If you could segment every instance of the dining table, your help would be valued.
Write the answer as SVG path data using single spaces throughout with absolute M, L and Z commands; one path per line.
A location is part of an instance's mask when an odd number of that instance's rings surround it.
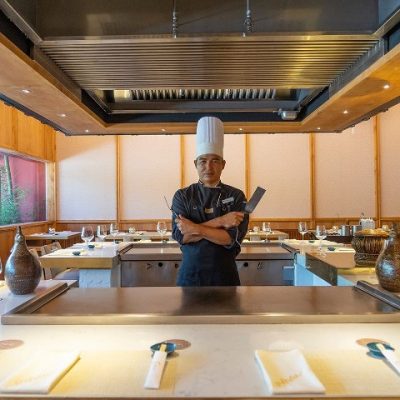
M 79 269 L 79 288 L 92 287 L 120 287 L 120 261 L 119 254 L 125 247 L 131 245 L 128 243 L 122 243 L 116 244 L 112 242 L 94 242 L 89 246 L 84 243 L 76 243 L 71 247 L 57 250 L 53 252 L 40 257 L 42 267 L 47 268 L 62 268 L 67 269 L 72 268 Z
M 41 232 L 25 235 L 25 238 L 27 242 L 28 246 L 40 246 L 46 243 L 50 242 L 54 242 L 58 241 L 63 248 L 68 247 L 79 241 L 81 233 L 73 231 L 57 231 L 53 232 Z

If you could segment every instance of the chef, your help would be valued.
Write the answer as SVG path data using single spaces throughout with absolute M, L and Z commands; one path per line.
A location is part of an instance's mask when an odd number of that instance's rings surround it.
M 198 121 L 196 136 L 196 158 L 194 162 L 199 178 L 198 182 L 177 191 L 174 196 L 172 205 L 173 215 L 173 238 L 180 243 L 183 256 L 177 279 L 177 286 L 232 286 L 241 285 L 235 261 L 236 256 L 240 253 L 241 243 L 247 231 L 248 223 L 248 215 L 243 212 L 246 201 L 245 195 L 241 190 L 222 183 L 220 177 L 226 163 L 223 157 L 224 132 L 223 123 L 216 117 L 203 117 Z

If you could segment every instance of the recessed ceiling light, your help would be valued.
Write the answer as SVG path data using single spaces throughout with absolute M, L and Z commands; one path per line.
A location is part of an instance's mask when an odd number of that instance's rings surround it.
M 85 129 L 85 133 L 89 133 L 91 131 L 89 129 Z
M 65 113 L 61 113 L 57 115 L 61 117 L 64 118 L 67 116 Z
M 317 130 L 321 130 L 321 128 L 319 127 L 317 127 Z
M 161 130 L 162 132 L 166 132 L 166 129 L 162 128 Z
M 22 89 L 21 92 L 25 94 L 29 94 L 32 92 L 28 89 Z
M 350 112 L 348 110 L 344 110 L 343 113 L 344 114 L 348 114 Z
M 384 86 L 383 84 L 383 89 L 389 89 L 390 87 L 390 85 L 389 84 L 385 84 Z
M 239 131 L 243 131 L 243 128 L 239 128 Z

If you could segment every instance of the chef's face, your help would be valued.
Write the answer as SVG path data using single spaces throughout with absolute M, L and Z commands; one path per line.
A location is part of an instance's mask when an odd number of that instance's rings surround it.
M 200 156 L 194 161 L 198 174 L 200 181 L 206 186 L 213 186 L 217 185 L 220 180 L 221 173 L 225 166 L 225 161 L 220 156 L 213 154 L 206 154 Z

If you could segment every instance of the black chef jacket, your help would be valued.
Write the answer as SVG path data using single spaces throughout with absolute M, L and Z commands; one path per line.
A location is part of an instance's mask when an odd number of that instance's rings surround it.
M 245 213 L 245 217 L 239 226 L 227 230 L 232 240 L 231 244 L 226 246 L 213 243 L 205 239 L 192 243 L 183 244 L 183 235 L 176 226 L 174 214 L 172 218 L 172 237 L 180 243 L 183 256 L 182 263 L 178 273 L 177 286 L 232 286 L 241 285 L 235 261 L 236 256 L 240 253 L 241 243 L 247 231 L 248 225 L 248 215 Z M 176 192 L 173 199 L 172 209 L 177 215 L 181 215 L 195 223 L 202 223 L 233 211 L 243 211 L 246 201 L 244 193 L 240 190 L 231 186 L 220 183 L 217 187 L 205 187 L 202 183 L 198 182 Z

